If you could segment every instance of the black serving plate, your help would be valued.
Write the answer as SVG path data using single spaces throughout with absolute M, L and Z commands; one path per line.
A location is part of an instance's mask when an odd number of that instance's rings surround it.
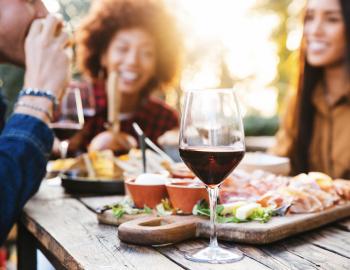
M 109 195 L 113 195 L 118 194 L 122 195 L 125 194 L 124 185 L 124 181 L 120 179 L 113 180 L 93 179 L 88 179 L 80 174 L 78 170 L 67 171 L 59 175 L 62 181 L 61 183 L 67 193 L 78 194 L 88 194 Z

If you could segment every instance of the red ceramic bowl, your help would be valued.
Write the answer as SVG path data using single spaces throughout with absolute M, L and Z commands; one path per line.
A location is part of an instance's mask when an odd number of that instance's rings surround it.
M 191 214 L 194 206 L 199 200 L 204 199 L 208 202 L 208 194 L 205 188 L 204 184 L 197 182 L 193 180 L 177 180 L 170 183 L 166 184 L 166 188 L 168 193 L 171 204 L 176 209 L 182 210 L 184 214 Z
M 131 196 L 134 203 L 137 208 L 144 208 L 144 206 L 151 207 L 149 208 L 154 208 L 157 204 L 161 203 L 161 200 L 168 197 L 166 188 L 164 184 L 162 185 L 147 185 L 139 184 L 135 183 L 135 182 L 134 178 L 133 180 L 129 180 L 125 182 L 127 188 Z

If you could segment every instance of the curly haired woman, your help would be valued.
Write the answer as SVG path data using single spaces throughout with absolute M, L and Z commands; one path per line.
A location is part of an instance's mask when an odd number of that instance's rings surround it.
M 173 85 L 178 75 L 181 44 L 174 20 L 159 0 L 145 0 L 141 1 L 125 0 L 98 0 L 93 6 L 81 27 L 77 37 L 77 49 L 78 64 L 84 75 L 89 77 L 93 82 L 97 108 L 95 117 L 87 120 L 83 131 L 70 141 L 70 151 L 83 150 L 90 144 L 89 149 L 96 150 L 108 149 L 117 150 L 126 149 L 135 144 L 136 135 L 132 127 L 133 122 L 138 123 L 150 139 L 154 141 L 165 132 L 178 126 L 178 113 L 168 106 L 161 100 L 151 96 L 152 92 L 159 89 L 163 90 Z M 113 142 L 108 141 L 109 131 L 106 132 L 104 127 L 107 120 L 107 104 L 106 83 L 110 73 L 115 71 L 118 75 L 116 89 L 120 91 L 121 101 L 119 118 L 120 124 L 120 132 L 113 135 Z

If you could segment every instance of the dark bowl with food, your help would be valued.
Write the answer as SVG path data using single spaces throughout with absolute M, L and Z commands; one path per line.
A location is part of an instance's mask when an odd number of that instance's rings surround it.
M 75 169 L 73 170 L 69 170 L 64 172 L 59 175 L 62 181 L 62 185 L 67 193 L 76 194 L 85 194 L 108 195 L 121 195 L 125 194 L 124 183 L 124 179 L 117 179 L 95 178 L 89 178 L 87 172 L 84 170 Z

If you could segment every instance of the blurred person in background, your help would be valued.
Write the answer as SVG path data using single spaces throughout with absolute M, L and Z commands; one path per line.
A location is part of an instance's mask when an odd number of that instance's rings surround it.
M 168 87 L 173 86 L 178 74 L 181 48 L 179 37 L 173 17 L 168 13 L 162 1 L 156 0 L 135 1 L 129 0 L 103 0 L 95 2 L 79 30 L 77 37 L 77 51 L 78 65 L 85 76 L 93 81 L 96 104 L 96 115 L 86 121 L 83 130 L 70 140 L 70 153 L 78 150 L 85 151 L 88 144 L 90 150 L 96 150 L 111 149 L 115 151 L 126 150 L 136 146 L 136 134 L 132 127 L 133 122 L 138 123 L 148 137 L 156 142 L 158 137 L 168 130 L 178 127 L 178 113 L 159 99 L 150 95 L 156 90 L 164 90 Z M 106 131 L 108 101 L 106 91 L 108 77 L 111 72 L 116 72 L 117 78 L 116 91 L 120 91 L 121 101 L 119 118 L 120 124 L 120 132 Z
M 285 117 L 277 136 L 277 143 L 272 152 L 278 155 L 287 156 L 291 159 L 292 174 L 313 171 L 321 171 L 335 178 L 343 178 L 350 179 L 350 52 L 350 0 L 309 0 L 307 4 L 304 25 L 303 39 L 301 49 L 301 63 L 299 83 L 299 87 L 296 94 L 288 105 Z
M 70 75 L 70 58 L 65 49 L 67 42 L 67 35 L 61 31 L 62 22 L 48 13 L 42 1 L 8 0 L 0 0 L 0 63 L 10 63 L 25 67 L 24 91 L 19 97 L 13 114 L 5 124 L 4 120 L 6 105 L 0 94 L 0 124 L 2 131 L 0 138 L 0 245 L 4 242 L 10 229 L 17 219 L 25 203 L 38 189 L 41 181 L 45 175 L 47 159 L 51 151 L 53 140 L 53 134 L 48 125 L 52 116 L 55 99 L 59 100 L 62 96 Z

